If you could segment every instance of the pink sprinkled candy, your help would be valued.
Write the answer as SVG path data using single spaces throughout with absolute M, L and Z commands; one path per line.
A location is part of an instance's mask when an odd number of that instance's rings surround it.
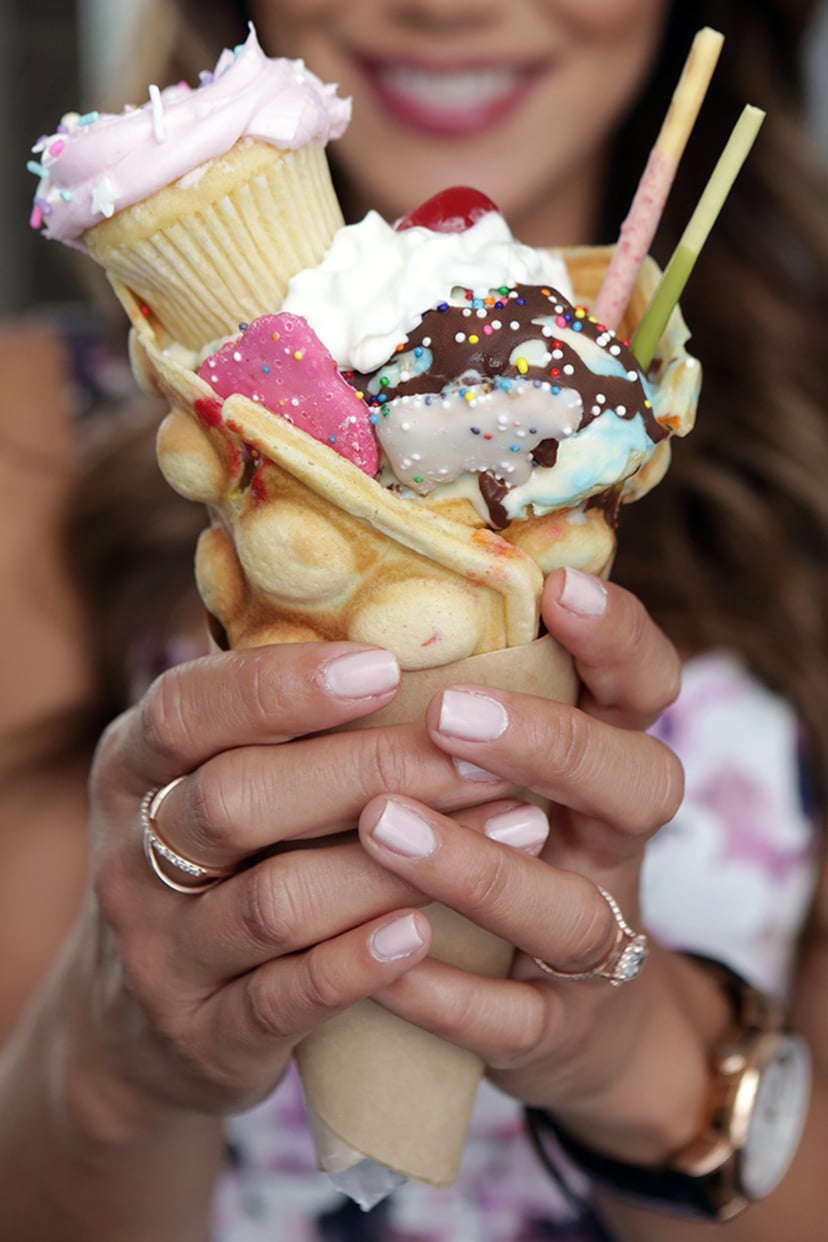
M 333 449 L 369 475 L 374 477 L 379 467 L 378 447 L 367 406 L 339 373 L 335 361 L 304 318 L 284 312 L 260 317 L 244 328 L 241 335 L 228 342 L 202 363 L 199 373 L 223 399 L 235 393 L 248 397 Z

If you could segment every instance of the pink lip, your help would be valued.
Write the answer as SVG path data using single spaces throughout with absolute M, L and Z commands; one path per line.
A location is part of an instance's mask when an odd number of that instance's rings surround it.
M 485 130 L 500 123 L 520 105 L 533 88 L 544 69 L 540 66 L 521 66 L 514 70 L 513 83 L 494 93 L 491 98 L 479 98 L 469 101 L 426 98 L 404 89 L 389 73 L 385 62 L 362 58 L 358 63 L 368 85 L 386 113 L 408 127 L 432 135 L 468 135 Z M 395 63 L 395 67 L 425 74 L 439 72 L 432 67 Z M 488 66 L 452 67 L 452 72 L 458 75 L 484 72 Z M 492 72 L 503 71 L 503 66 L 493 65 Z M 447 72 L 442 65 L 439 71 Z

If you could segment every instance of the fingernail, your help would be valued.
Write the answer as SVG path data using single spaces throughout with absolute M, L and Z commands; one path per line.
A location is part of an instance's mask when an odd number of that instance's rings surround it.
M 392 922 L 385 924 L 374 932 L 369 942 L 370 951 L 380 961 L 389 961 L 405 957 L 422 947 L 424 941 L 418 929 L 414 915 L 410 914 Z
M 448 690 L 443 693 L 438 727 L 441 732 L 456 738 L 473 741 L 487 741 L 496 739 L 505 731 L 509 723 L 508 713 L 501 703 L 485 695 L 462 691 Z
M 603 615 L 607 605 L 607 595 L 605 586 L 599 579 L 568 567 L 565 571 L 564 582 L 559 599 L 560 604 L 568 610 L 578 615 L 596 617 Z
M 374 840 L 395 852 L 409 858 L 422 858 L 428 856 L 435 847 L 435 839 L 430 825 L 407 807 L 389 800 L 370 833 Z
M 378 649 L 348 654 L 329 661 L 321 670 L 324 686 L 332 695 L 342 698 L 363 698 L 387 692 L 399 685 L 400 673 L 398 662 L 390 652 Z
M 523 804 L 510 810 L 494 815 L 485 822 L 484 832 L 487 837 L 514 848 L 532 853 L 537 852 L 547 839 L 549 831 L 549 823 L 546 816 L 540 808 L 532 804 Z
M 465 780 L 478 783 L 502 783 L 503 778 L 466 760 L 454 758 L 453 762 L 459 776 Z

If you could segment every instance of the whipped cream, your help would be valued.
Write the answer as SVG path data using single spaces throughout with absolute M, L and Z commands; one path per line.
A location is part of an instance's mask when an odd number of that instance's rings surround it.
M 499 288 L 518 284 L 550 285 L 571 299 L 572 291 L 565 263 L 558 253 L 529 247 L 515 240 L 504 218 L 497 212 L 488 213 L 463 233 L 442 233 L 419 227 L 396 231 L 377 213 L 371 210 L 361 222 L 340 228 L 320 264 L 295 275 L 290 281 L 283 309 L 307 319 L 342 370 L 371 371 L 382 365 L 429 309 L 441 304 L 463 305 L 468 291 L 483 298 Z
M 42 138 L 33 149 L 36 158 L 28 167 L 40 176 L 30 223 L 50 238 L 83 250 L 83 234 L 92 226 L 187 175 L 206 162 L 227 153 L 239 140 L 248 139 L 269 143 L 282 149 L 295 149 L 309 143 L 324 144 L 342 135 L 350 119 L 351 102 L 337 96 L 335 86 L 322 83 L 301 61 L 265 57 L 251 23 L 248 39 L 237 50 L 224 49 L 212 73 L 202 73 L 199 88 L 182 83 L 159 90 L 152 86 L 147 103 L 119 114 L 97 113 L 66 115 L 55 134 Z

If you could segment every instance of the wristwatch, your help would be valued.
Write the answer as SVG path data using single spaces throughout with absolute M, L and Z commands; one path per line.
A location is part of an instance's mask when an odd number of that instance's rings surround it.
M 543 1110 L 527 1109 L 528 1128 L 543 1161 L 558 1181 L 561 1177 L 560 1159 L 556 1162 L 550 1150 L 552 1143 L 594 1182 L 651 1208 L 698 1219 L 725 1221 L 740 1213 L 751 1201 L 763 1198 L 779 1184 L 791 1163 L 802 1135 L 810 1094 L 810 1055 L 804 1039 L 786 1028 L 783 1008 L 775 999 L 756 990 L 730 968 L 702 955 L 686 954 L 716 975 L 733 1007 L 734 1024 L 713 1057 L 710 1099 L 705 1127 L 695 1140 L 660 1167 L 639 1166 L 596 1152 L 565 1131 Z

